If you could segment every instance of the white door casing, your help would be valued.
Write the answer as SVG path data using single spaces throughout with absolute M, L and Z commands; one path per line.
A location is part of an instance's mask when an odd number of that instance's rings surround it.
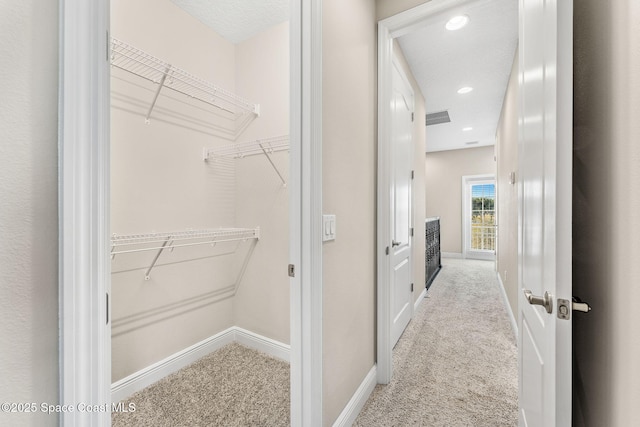
M 392 119 L 391 107 L 393 92 L 393 40 L 425 25 L 425 21 L 437 14 L 448 13 L 469 0 L 431 0 L 431 1 L 380 21 L 378 25 L 378 143 L 377 188 L 377 291 L 377 321 L 376 368 L 378 384 L 388 384 L 391 380 L 393 368 L 392 363 L 392 334 L 393 310 L 391 306 L 391 289 L 392 259 L 387 253 L 387 247 L 391 245 L 393 225 L 391 212 L 392 200 L 391 196 L 392 176 L 391 151 Z
M 108 294 L 110 290 L 109 219 L 109 1 L 60 0 L 59 175 L 60 356 L 60 405 L 111 405 L 110 337 Z M 291 425 L 322 426 L 322 292 L 321 125 L 321 78 L 322 0 L 291 0 L 291 112 L 290 223 L 291 261 L 297 268 L 291 283 Z M 60 412 L 58 424 L 66 426 L 110 426 L 110 411 Z
M 539 427 L 571 426 L 571 321 L 557 318 L 558 298 L 572 300 L 572 255 L 571 240 L 572 192 L 572 32 L 573 0 L 520 0 L 519 100 L 520 106 L 519 129 L 519 233 L 519 299 L 518 303 L 519 343 L 519 422 L 521 426 Z M 525 288 L 538 297 L 549 291 L 553 306 L 550 314 L 541 305 L 531 305 L 524 295 Z
M 412 239 L 410 234 L 411 222 L 411 199 L 412 139 L 412 116 L 414 109 L 414 95 L 412 89 L 398 64 L 394 61 L 393 66 L 392 127 L 391 149 L 392 167 L 392 205 L 391 214 L 393 227 L 392 234 L 392 242 L 390 251 L 392 271 L 391 280 L 391 293 L 392 323 L 391 342 L 392 348 L 396 344 L 412 317 L 413 311 L 411 284 L 412 276 Z

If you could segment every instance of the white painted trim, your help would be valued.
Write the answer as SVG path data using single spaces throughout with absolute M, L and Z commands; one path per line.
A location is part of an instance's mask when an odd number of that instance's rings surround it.
M 236 333 L 235 328 L 232 327 L 207 339 L 203 340 L 162 360 L 132 374 L 112 384 L 111 390 L 113 402 L 118 402 L 129 397 L 134 393 L 143 389 L 165 377 L 195 362 L 201 358 L 235 341 Z
M 427 291 L 426 287 L 423 287 L 419 297 L 418 298 L 414 303 L 414 313 L 416 312 L 423 301 L 426 297 Z
M 495 261 L 496 255 L 496 251 L 488 252 L 470 249 L 471 229 L 468 219 L 471 211 L 471 197 L 470 190 L 472 184 L 492 183 L 496 185 L 496 181 L 495 174 L 481 174 L 477 175 L 468 175 L 462 176 L 462 202 L 461 200 L 462 213 L 461 217 L 462 221 L 462 255 L 464 259 L 473 259 Z M 496 187 L 495 206 L 497 211 L 498 202 L 497 199 L 497 187 Z M 496 240 L 497 242 L 497 233 Z
M 322 170 L 322 0 L 291 0 L 291 61 L 290 174 L 299 177 L 299 182 L 293 182 L 289 185 L 290 201 L 290 263 L 295 266 L 295 276 L 290 281 L 291 315 L 291 425 L 315 427 L 323 425 L 322 352 Z
M 441 257 L 444 258 L 463 259 L 463 257 L 462 253 L 446 252 L 441 252 Z
M 288 345 L 241 328 L 234 326 L 211 337 L 201 341 L 162 360 L 130 375 L 112 384 L 111 389 L 112 402 L 118 402 L 145 388 L 167 376 L 185 367 L 231 343 L 235 342 L 288 362 L 290 358 L 290 346 Z
M 496 272 L 497 279 L 498 279 L 501 296 L 511 324 L 516 340 L 517 342 L 518 336 L 518 327 L 517 322 L 512 309 L 510 305 L 503 281 L 502 281 L 500 273 Z
M 387 384 L 391 381 L 392 370 L 391 324 L 392 320 L 390 304 L 391 258 L 387 253 L 391 242 L 392 228 L 390 210 L 391 202 L 390 193 L 391 178 L 390 149 L 391 117 L 390 107 L 392 92 L 392 76 L 393 42 L 389 28 L 382 20 L 378 25 L 378 140 L 377 237 L 377 327 L 377 382 L 383 384 Z
M 377 290 L 377 382 L 383 384 L 389 383 L 392 375 L 391 318 L 391 310 L 389 306 L 391 271 L 390 261 L 391 257 L 386 255 L 386 249 L 391 243 L 390 189 L 391 179 L 390 135 L 391 123 L 391 100 L 393 45 L 393 38 L 403 35 L 423 25 L 426 20 L 436 14 L 445 12 L 469 1 L 467 0 L 433 0 L 378 22 L 378 158 L 377 189 Z
M 270 355 L 289 363 L 290 361 L 291 346 L 245 329 L 238 327 L 233 327 L 234 333 L 235 341 L 245 346 Z
M 347 427 L 352 425 L 369 398 L 376 385 L 377 381 L 376 365 L 374 365 L 366 376 L 345 407 L 334 423 L 332 427 Z
M 110 404 L 111 350 L 110 326 L 107 322 L 107 297 L 110 291 L 109 222 L 109 146 L 110 70 L 108 52 L 109 1 L 59 0 L 59 196 L 59 328 L 60 332 L 59 357 L 59 404 L 74 406 L 81 402 L 90 405 Z M 60 412 L 58 424 L 68 426 L 110 426 L 110 412 L 74 412 Z

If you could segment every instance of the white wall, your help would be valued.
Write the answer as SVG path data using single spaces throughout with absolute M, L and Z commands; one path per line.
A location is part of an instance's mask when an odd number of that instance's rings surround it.
M 234 300 L 234 322 L 238 326 L 284 343 L 290 343 L 289 279 L 287 269 L 289 254 L 289 223 L 288 219 L 289 193 L 265 156 L 252 156 L 237 162 L 236 179 L 237 184 L 236 211 L 237 223 L 261 227 L 261 239 L 252 255 L 245 274 Z M 269 29 L 236 46 L 236 90 L 239 96 L 260 101 L 261 115 L 241 136 L 242 142 L 289 134 L 289 23 L 283 23 Z M 289 181 L 289 152 L 283 151 L 271 154 L 272 159 L 288 184 Z
M 640 425 L 638 406 L 640 399 L 640 335 L 638 331 L 640 312 L 633 307 L 640 298 L 640 224 L 637 219 L 640 208 L 640 92 L 640 3 L 635 0 L 620 0 L 609 2 L 586 0 L 574 3 L 574 196 L 573 207 L 574 293 L 590 303 L 593 309 L 588 315 L 578 313 L 573 317 L 574 347 L 574 426 L 608 426 L 617 427 Z
M 496 261 L 496 268 L 503 283 L 512 312 L 517 314 L 518 290 L 518 264 L 517 259 L 518 245 L 518 188 L 516 184 L 511 184 L 509 180 L 509 174 L 514 171 L 517 177 L 518 159 L 518 66 L 518 56 L 516 50 L 496 135 L 497 201 L 498 242 Z
M 0 291 L 0 399 L 2 403 L 44 402 L 54 404 L 58 403 L 58 275 L 57 158 L 58 2 L 0 0 L 0 182 Z M 54 415 L 0 412 L 0 426 L 56 426 L 58 417 Z
M 288 134 L 288 24 L 282 24 L 238 45 L 229 42 L 168 0 L 112 0 L 112 35 L 188 72 L 261 105 L 261 115 L 239 131 L 232 115 L 166 89 L 161 92 L 148 125 L 143 121 L 157 86 L 112 66 L 112 233 L 130 234 L 238 227 L 261 227 L 261 238 L 251 253 L 251 242 L 222 243 L 163 251 L 147 282 L 143 276 L 157 252 L 117 255 L 112 262 L 112 379 L 116 381 L 234 325 L 286 343 L 289 339 L 289 285 L 286 270 L 288 254 L 288 193 L 264 156 L 247 157 L 241 160 L 203 162 L 202 149 Z M 288 153 L 273 153 L 273 158 L 287 179 Z M 237 282 L 246 261 L 246 274 Z
M 332 425 L 366 375 L 373 366 L 375 358 L 374 308 L 375 304 L 375 159 L 376 77 L 375 6 L 369 0 L 323 0 L 323 212 L 337 215 L 336 240 L 324 243 L 323 256 L 323 339 L 324 425 Z
M 206 125 L 207 118 L 217 114 L 214 108 L 199 110 L 200 105 L 165 89 L 152 112 L 150 125 L 144 119 L 157 86 L 112 66 L 111 157 L 111 232 L 122 235 L 235 226 L 234 171 L 232 167 L 224 169 L 202 161 L 202 147 L 231 142 L 215 136 L 216 130 Z M 144 281 L 144 273 L 153 260 L 156 251 L 117 255 L 112 263 L 112 381 L 118 380 L 233 325 L 233 299 L 213 294 L 233 284 L 235 278 L 230 263 L 234 247 L 227 243 L 214 248 L 207 247 L 179 248 L 161 255 L 148 280 Z M 231 91 L 235 88 L 235 47 L 169 1 L 140 0 L 136 1 L 112 0 L 111 32 L 112 36 Z
M 477 148 L 431 152 L 427 153 L 425 157 L 425 195 L 426 217 L 440 216 L 441 233 L 441 252 L 462 254 L 462 175 L 496 174 L 496 165 L 494 161 L 494 146 L 487 146 Z

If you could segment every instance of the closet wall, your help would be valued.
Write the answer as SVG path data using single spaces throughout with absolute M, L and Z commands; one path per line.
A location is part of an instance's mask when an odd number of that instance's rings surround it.
M 289 343 L 289 293 L 286 269 L 288 254 L 288 194 L 275 170 L 263 155 L 236 159 L 203 159 L 203 150 L 288 134 L 288 24 L 281 24 L 237 45 L 228 41 L 168 0 L 112 0 L 111 36 L 261 106 L 260 117 L 247 114 L 239 118 L 225 111 L 166 89 L 162 90 L 148 122 L 144 122 L 158 86 L 112 66 L 111 155 L 111 233 L 123 235 L 236 227 L 249 228 L 260 227 L 261 238 L 177 248 L 163 251 L 146 281 L 145 274 L 158 250 L 116 255 L 112 262 L 112 379 L 116 381 L 233 326 L 239 326 L 266 337 Z M 284 178 L 288 180 L 288 152 L 272 153 L 272 160 Z

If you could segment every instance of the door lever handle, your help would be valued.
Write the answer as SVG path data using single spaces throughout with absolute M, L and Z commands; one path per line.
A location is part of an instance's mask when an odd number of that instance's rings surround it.
M 398 246 L 402 244 L 402 242 L 398 241 L 392 240 L 392 247 L 394 247 Z
M 539 305 L 543 306 L 548 313 L 552 313 L 553 309 L 553 299 L 551 295 L 546 291 L 543 297 L 533 295 L 531 291 L 527 289 L 523 290 L 525 297 L 529 303 L 529 304 L 534 305 Z

